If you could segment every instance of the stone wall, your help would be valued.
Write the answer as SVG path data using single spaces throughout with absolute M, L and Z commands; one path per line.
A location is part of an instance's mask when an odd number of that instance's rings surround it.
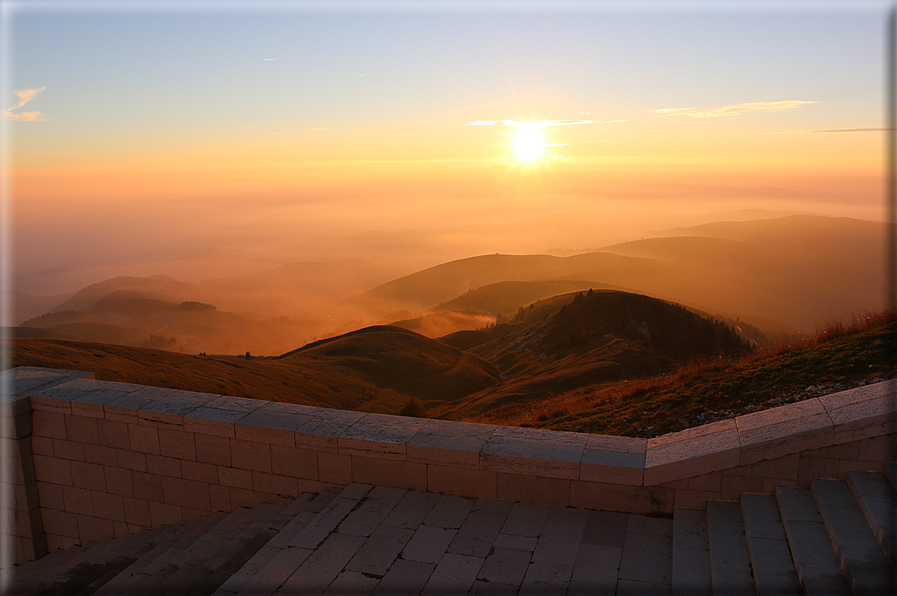
M 671 514 L 675 507 L 703 508 L 709 499 L 735 500 L 742 492 L 772 492 L 776 486 L 807 486 L 811 478 L 843 478 L 850 470 L 881 470 L 884 463 L 897 459 L 896 380 L 791 404 L 650 439 L 550 431 L 363 413 L 93 380 L 89 373 L 20 368 L 5 372 L 15 385 L 3 399 L 10 419 L 18 420 L 14 437 L 4 435 L 5 461 L 12 462 L 2 480 L 15 494 L 15 505 L 3 512 L 12 518 L 3 531 L 15 537 L 17 561 L 26 560 L 56 549 L 237 508 L 357 482 L 476 497 L 647 514 Z

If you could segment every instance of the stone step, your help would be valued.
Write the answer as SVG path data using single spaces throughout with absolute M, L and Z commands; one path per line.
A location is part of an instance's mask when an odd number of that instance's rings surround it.
M 289 523 L 248 561 L 243 568 L 222 584 L 215 594 L 220 596 L 244 593 L 248 590 L 272 593 L 284 583 L 358 505 L 373 486 L 363 484 L 351 484 L 343 489 L 323 491 L 320 496 L 321 503 L 309 502 L 309 506 L 319 505 L 320 509 L 311 516 L 296 515 L 296 520 L 308 520 L 303 522 Z M 342 550 L 338 548 L 332 554 L 329 549 L 322 550 L 319 556 L 328 559 L 328 563 L 335 564 Z M 337 572 L 343 569 L 341 565 Z
M 852 593 L 849 584 L 841 569 L 839 561 L 813 496 L 809 489 L 778 487 L 776 491 L 776 499 L 797 574 L 806 596 L 841 594 L 845 595 Z
M 838 480 L 812 480 L 811 488 L 841 564 L 855 594 L 895 594 L 895 586 L 893 569 L 868 524 L 858 504 L 846 482 Z
M 206 570 L 231 574 L 235 572 L 271 539 L 290 520 L 284 518 L 281 513 L 296 501 L 284 498 L 268 508 L 244 519 L 240 527 L 229 535 L 218 550 L 197 564 Z
M 617 594 L 638 594 L 647 593 L 670 594 L 672 589 L 672 561 L 673 549 L 672 545 L 674 520 L 630 514 L 627 521 L 617 584 Z
M 187 548 L 206 533 L 205 532 L 226 517 L 228 513 L 220 512 L 210 516 L 202 516 L 188 522 L 181 527 L 163 534 L 161 539 L 156 545 L 96 592 L 99 596 L 115 596 L 121 594 L 139 592 L 142 581 L 153 575 L 152 570 L 159 570 L 162 575 L 166 576 L 178 567 L 171 561 L 177 561 L 178 556 Z
M 735 502 L 717 501 L 707 501 L 707 520 L 708 538 L 710 549 L 711 579 L 714 595 L 754 596 L 755 590 L 740 504 Z
M 9 571 L 11 578 L 7 589 L 19 591 L 20 587 L 30 584 L 39 578 L 47 571 L 59 566 L 66 566 L 68 561 L 78 556 L 90 548 L 92 544 L 71 547 L 67 549 L 58 549 L 39 559 L 11 567 Z
M 16 578 L 11 587 L 11 594 L 28 594 L 50 589 L 59 582 L 59 576 L 67 572 L 78 565 L 83 557 L 87 556 L 95 549 L 101 549 L 114 539 L 108 538 L 101 541 L 67 549 L 63 551 L 56 551 L 54 559 L 43 565 L 39 565 L 46 557 L 40 560 L 27 563 L 19 567 L 16 574 Z
M 741 499 L 741 507 L 751 565 L 757 595 L 772 594 L 783 596 L 798 595 L 803 594 L 791 554 L 775 497 L 770 495 L 750 494 L 742 494 Z
M 22 566 L 22 581 L 13 588 L 12 593 L 35 593 L 39 592 L 75 594 L 84 591 L 92 591 L 102 586 L 152 548 L 166 528 L 157 528 L 115 538 L 109 538 L 91 545 L 70 549 L 67 557 L 45 557 L 52 566 L 41 573 L 36 573 L 28 566 Z
M 208 529 L 180 553 L 175 549 L 171 552 L 177 556 L 170 558 L 161 558 L 155 564 L 147 566 L 135 579 L 140 585 L 142 590 L 165 594 L 189 588 L 195 594 L 200 595 L 199 586 L 205 583 L 197 581 L 197 570 L 207 560 L 234 540 L 242 537 L 241 532 L 245 526 L 272 506 L 268 503 L 262 503 L 254 508 L 239 508 L 228 514 L 216 524 Z
M 710 557 L 706 515 L 705 510 L 677 509 L 674 512 L 672 570 L 672 592 L 674 596 L 708 596 L 712 594 Z
M 849 472 L 847 481 L 869 525 L 883 550 L 893 566 L 897 567 L 897 492 L 882 473 L 858 472 Z

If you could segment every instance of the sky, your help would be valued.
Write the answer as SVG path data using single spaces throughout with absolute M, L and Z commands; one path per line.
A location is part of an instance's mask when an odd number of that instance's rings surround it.
M 446 227 L 566 213 L 599 213 L 641 208 L 716 211 L 756 206 L 879 219 L 883 217 L 885 18 L 892 2 L 751 2 L 383 3 L 69 2 L 3 1 L 2 129 L 4 140 L 4 218 L 14 237 L 13 260 L 20 274 L 181 253 L 234 242 L 274 244 L 331 233 Z

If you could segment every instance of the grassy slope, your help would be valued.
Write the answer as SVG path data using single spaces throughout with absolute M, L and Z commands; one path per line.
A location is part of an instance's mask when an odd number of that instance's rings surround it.
M 454 399 L 493 384 L 498 375 L 491 367 L 477 357 L 398 328 L 377 327 L 315 344 L 277 358 L 241 358 L 185 355 L 164 351 L 108 344 L 46 339 L 16 339 L 14 345 L 14 366 L 34 366 L 95 372 L 98 379 L 319 406 L 398 414 L 411 400 Z
M 539 410 L 507 412 L 506 424 L 528 424 L 541 428 L 633 436 L 654 436 L 702 424 L 721 417 L 730 417 L 811 396 L 802 392 L 810 386 L 839 383 L 845 388 L 877 378 L 893 377 L 897 371 L 897 320 L 891 319 L 854 332 L 836 330 L 831 339 L 824 337 L 790 349 L 768 350 L 740 360 L 709 362 L 692 365 L 666 375 L 589 387 L 554 397 Z

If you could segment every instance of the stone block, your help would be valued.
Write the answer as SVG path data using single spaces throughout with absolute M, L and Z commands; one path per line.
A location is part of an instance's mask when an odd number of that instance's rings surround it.
M 71 409 L 70 400 L 62 399 L 40 395 L 33 395 L 28 398 L 32 409 L 35 411 L 43 411 L 64 414 L 71 414 Z
M 140 408 L 150 403 L 153 400 L 138 397 L 135 391 L 103 405 L 106 419 L 123 422 L 134 425 L 138 424 L 139 420 L 138 412 Z
M 798 487 L 809 487 L 811 479 L 835 479 L 839 478 L 839 459 L 812 457 L 801 457 L 798 474 Z
M 75 416 L 102 419 L 105 417 L 105 413 L 103 405 L 94 403 L 77 401 L 74 400 L 70 402 L 71 414 Z
M 702 510 L 706 508 L 707 501 L 720 499 L 720 491 L 709 491 L 685 489 L 675 489 L 674 505 L 675 509 L 689 509 Z
M 53 411 L 37 410 L 33 414 L 33 435 L 55 439 L 67 440 L 65 422 L 65 416 L 61 413 Z
M 264 502 L 269 503 L 274 503 L 280 499 L 278 495 L 271 493 L 267 493 L 239 488 L 229 488 L 231 506 L 235 509 L 240 507 L 253 508 L 259 504 Z
M 685 488 L 689 490 L 693 490 L 714 492 L 718 492 L 720 488 L 722 473 L 717 471 L 687 479 Z
M 71 548 L 71 547 L 80 545 L 80 539 L 48 533 L 46 535 L 48 552 L 52 552 L 56 550 L 65 550 Z M 17 563 L 21 564 L 21 560 Z
M 105 447 L 112 447 L 116 449 L 130 449 L 131 446 L 127 423 L 116 421 L 118 420 L 107 420 L 97 420 L 97 432 L 99 436 L 99 444 Z
M 129 424 L 128 427 L 130 446 L 130 450 L 138 452 L 159 455 L 160 453 L 158 433 L 158 429 L 154 427 L 135 424 Z
M 352 481 L 352 456 L 338 453 L 320 451 L 317 452 L 318 468 L 318 479 L 322 482 L 330 483 L 338 485 L 349 485 Z
M 116 450 L 116 467 L 123 468 L 140 472 L 147 472 L 147 466 L 146 462 L 147 454 L 129 450 L 125 450 Z
M 93 503 L 91 491 L 87 489 L 78 488 L 71 486 L 63 486 L 63 495 L 65 506 L 65 510 L 72 513 L 88 515 L 90 516 L 94 515 Z
M 118 459 L 116 449 L 96 445 L 82 444 L 83 455 L 83 461 L 104 466 L 116 466 Z
M 503 436 L 497 430 L 480 451 L 480 468 L 486 470 L 511 473 L 536 477 L 571 479 L 578 479 L 580 463 L 586 442 L 586 434 L 580 442 L 564 441 L 548 441 L 537 437 L 529 438 L 522 435 Z
M 65 509 L 62 487 L 62 485 L 54 484 L 46 482 L 37 482 L 39 503 L 42 508 L 64 511 Z
M 173 429 L 159 428 L 158 431 L 160 454 L 164 456 L 184 460 L 196 461 L 196 453 L 194 439 L 194 433 L 179 429 Z
M 217 471 L 220 485 L 240 488 L 250 490 L 252 489 L 252 472 L 248 470 L 237 469 L 219 466 Z
M 212 485 L 218 484 L 218 467 L 212 464 L 190 461 L 181 461 L 180 462 L 180 477 L 184 479 L 197 481 Z
M 869 438 L 860 442 L 856 456 L 852 458 L 844 458 L 851 459 L 884 462 L 892 462 L 897 461 L 897 435 L 889 434 Z
M 232 463 L 231 456 L 230 440 L 226 437 L 208 434 L 194 433 L 194 444 L 197 462 L 205 463 L 219 466 L 230 467 Z
M 318 480 L 318 467 L 317 454 L 314 450 L 297 448 L 292 446 L 285 447 L 280 445 L 271 444 L 271 455 L 272 473 L 280 475 L 311 480 Z
M 647 448 L 644 484 L 648 486 L 738 466 L 740 462 L 740 446 L 735 420 L 725 420 L 649 439 Z
M 738 501 L 743 493 L 763 493 L 763 479 L 755 477 L 735 476 L 731 476 L 723 475 L 720 490 L 720 499 L 728 501 Z
M 354 424 L 342 432 L 337 439 L 338 448 L 340 453 L 378 458 L 404 460 L 406 456 L 406 445 L 425 423 L 422 419 L 376 414 L 367 414 Z
M 132 471 L 131 474 L 131 480 L 133 488 L 133 497 L 159 503 L 164 502 L 163 477 L 158 475 Z
M 644 515 L 671 514 L 674 507 L 676 490 L 684 490 L 658 486 L 646 487 L 641 487 L 582 481 L 572 481 L 571 486 L 571 497 L 570 506 L 612 512 L 623 512 Z
M 90 445 L 83 443 L 78 443 L 70 441 L 58 439 L 51 439 L 53 447 L 53 455 L 58 458 L 70 460 L 85 461 L 85 447 Z
M 525 475 L 497 472 L 496 485 L 496 498 L 501 500 L 548 505 L 566 506 L 570 505 L 571 481 L 565 478 L 540 477 Z
M 103 518 L 119 522 L 126 522 L 123 497 L 119 495 L 112 494 L 105 492 L 91 491 L 91 495 L 93 503 L 93 509 L 96 515 Z
M 773 459 L 805 450 L 825 447 L 831 445 L 833 440 L 833 423 L 817 398 L 808 400 L 747 415 L 736 418 L 741 449 L 741 465 L 747 465 L 766 459 Z
M 32 453 L 35 454 L 49 456 L 54 456 L 53 447 L 53 439 L 47 437 L 37 436 L 31 436 Z M 18 446 L 18 441 L 13 441 L 7 443 L 8 439 L 4 439 L 2 447 L 0 447 L 0 453 L 8 454 L 12 454 L 13 449 L 15 449 L 17 458 Z
M 114 537 L 117 538 L 131 533 L 128 524 L 124 522 L 117 521 L 113 521 L 113 525 Z
M 301 426 L 295 436 L 296 446 L 298 447 L 314 449 L 318 451 L 328 451 L 335 452 L 339 451 L 338 437 L 350 427 L 366 415 L 365 413 L 352 411 L 328 409 L 321 409 L 313 418 Z
M 173 505 L 201 510 L 207 512 L 211 510 L 208 485 L 205 483 L 177 478 L 164 476 L 161 478 L 164 495 L 164 502 Z
M 252 489 L 256 491 L 276 494 L 283 497 L 295 498 L 299 496 L 298 483 L 296 477 L 291 477 L 253 471 L 251 472 L 252 480 Z
M 127 497 L 122 497 L 122 504 L 126 523 L 146 528 L 152 527 L 152 523 L 150 514 L 149 501 Z
M 843 459 L 839 461 L 837 480 L 846 480 L 848 472 L 878 472 L 880 473 L 884 471 L 884 462 L 859 460 L 851 460 Z
M 130 497 L 134 496 L 133 485 L 130 470 L 114 467 L 105 466 L 104 469 L 106 491 L 110 493 Z
M 154 528 L 165 525 L 170 525 L 183 520 L 183 515 L 180 507 L 162 502 L 150 502 L 149 507 L 150 511 L 151 527 Z
M 203 403 L 165 397 L 156 399 L 149 403 L 144 405 L 138 411 L 138 418 L 141 424 L 147 424 L 156 425 L 162 427 L 184 427 L 184 416 L 204 405 Z
M 462 467 L 475 469 L 479 467 L 480 452 L 488 439 L 483 438 L 464 436 L 455 437 L 439 434 L 427 434 L 423 430 L 412 437 L 406 446 L 406 457 L 408 461 L 459 468 Z
M 71 461 L 53 457 L 34 455 L 33 458 L 35 473 L 39 481 L 44 481 L 64 485 L 71 486 L 72 482 Z
M 205 407 L 222 410 L 235 411 L 240 411 L 248 413 L 252 412 L 260 408 L 267 403 L 267 401 L 254 399 L 231 396 L 220 395 L 211 400 L 206 403 Z
M 752 476 L 773 479 L 784 479 L 797 480 L 799 472 L 800 453 L 792 454 L 773 459 L 762 461 L 752 464 Z
M 275 444 L 290 447 L 295 446 L 295 432 L 312 418 L 306 415 L 294 415 L 262 408 L 250 413 L 235 424 L 235 438 L 252 441 Z
M 849 403 L 826 408 L 834 424 L 834 443 L 839 444 L 897 432 L 897 398 L 884 392 L 868 399 L 854 401 Z
M 271 473 L 271 457 L 270 444 L 235 439 L 231 439 L 231 459 L 233 468 Z
M 601 449 L 591 449 L 587 447 L 583 452 L 581 461 L 579 478 L 580 480 L 633 485 L 638 486 L 643 485 L 645 464 L 645 451 L 640 452 L 624 452 Z
M 497 499 L 497 472 L 484 470 L 437 465 L 428 465 L 427 470 L 427 490 L 431 492 L 489 499 Z
M 79 539 L 78 523 L 76 514 L 69 512 L 50 509 L 41 509 L 41 516 L 45 533 L 77 539 Z
M 223 486 L 213 484 L 209 486 L 210 501 L 211 511 L 232 511 L 236 508 L 232 508 L 230 498 L 230 492 L 228 488 Z
M 156 474 L 161 476 L 178 477 L 182 477 L 181 468 L 181 460 L 169 457 L 150 455 L 146 455 L 146 471 L 152 474 Z
M 103 466 L 84 462 L 71 461 L 72 479 L 73 487 L 84 488 L 97 491 L 105 491 L 105 476 Z
M 229 438 L 235 438 L 235 423 L 249 414 L 241 410 L 229 410 L 210 407 L 206 404 L 191 411 L 184 416 L 184 430 L 192 433 L 217 436 Z
M 427 490 L 427 466 L 420 463 L 355 455 L 351 455 L 352 482 L 372 484 L 417 490 Z

